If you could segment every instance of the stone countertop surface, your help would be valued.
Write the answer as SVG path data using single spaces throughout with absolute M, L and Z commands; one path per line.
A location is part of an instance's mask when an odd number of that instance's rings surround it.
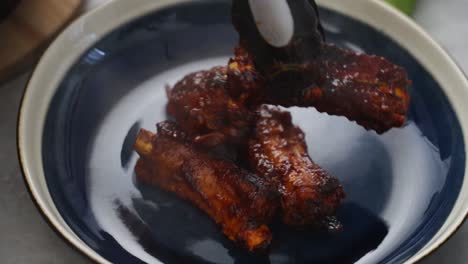
M 31 200 L 23 182 L 17 158 L 16 139 L 16 130 L 17 114 L 22 92 L 30 73 L 26 73 L 13 80 L 0 86 L 0 164 L 2 168 L 0 174 L 0 263 L 7 264 L 37 263 L 41 264 L 76 263 L 92 263 L 66 244 L 55 234 L 43 219 Z M 452 0 L 448 1 L 432 0 L 420 0 L 414 16 L 415 20 L 443 45 L 458 62 L 464 71 L 468 73 L 468 16 L 466 12 L 468 8 L 468 0 Z M 468 224 L 465 223 L 457 233 L 438 250 L 420 263 L 425 264 L 437 264 L 441 263 L 462 264 L 468 263 Z M 85 4 L 85 9 L 89 9 L 106 0 L 88 0 Z

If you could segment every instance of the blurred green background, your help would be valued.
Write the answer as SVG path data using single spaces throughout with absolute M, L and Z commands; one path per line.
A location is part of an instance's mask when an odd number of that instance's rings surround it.
M 393 5 L 408 15 L 411 15 L 413 11 L 415 6 L 416 0 L 384 0 L 387 2 Z

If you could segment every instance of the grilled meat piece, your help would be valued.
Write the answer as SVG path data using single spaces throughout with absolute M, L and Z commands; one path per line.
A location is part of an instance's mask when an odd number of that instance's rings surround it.
M 382 57 L 354 53 L 329 44 L 324 44 L 316 61 L 298 65 L 278 63 L 269 68 L 267 75 L 259 73 L 254 64 L 252 56 L 242 47 L 236 47 L 236 56 L 232 58 L 228 66 L 228 89 L 233 98 L 239 98 L 248 103 L 250 109 L 261 103 L 284 106 L 314 107 L 319 111 L 333 115 L 344 116 L 367 129 L 372 129 L 379 133 L 383 133 L 393 127 L 401 127 L 406 121 L 406 115 L 409 108 L 410 97 L 407 88 L 411 84 L 404 69 L 391 63 Z
M 211 217 L 215 222 L 221 226 L 224 233 L 229 239 L 242 243 L 251 251 L 265 248 L 270 244 L 271 234 L 268 225 L 277 209 L 277 196 L 267 180 L 259 177 L 240 168 L 230 161 L 217 159 L 206 153 L 197 149 L 190 143 L 186 141 L 184 133 L 180 132 L 174 123 L 164 122 L 158 125 L 158 134 L 153 134 L 149 131 L 141 130 L 134 147 L 141 157 L 136 166 L 137 179 L 142 182 L 176 194 L 180 197 L 191 202 Z
M 215 146 L 225 141 L 227 137 L 231 141 L 235 143 L 241 142 L 248 132 L 248 125 L 250 122 L 251 112 L 241 104 L 231 99 L 226 88 L 227 84 L 227 67 L 216 67 L 210 70 L 197 72 L 187 75 L 172 88 L 167 91 L 168 98 L 167 113 L 174 118 L 183 131 L 189 135 L 197 144 Z
M 282 112 L 277 108 L 271 108 L 263 105 L 258 111 L 258 117 L 254 133 L 248 144 L 249 158 L 252 166 L 257 174 L 277 182 L 279 191 L 281 195 L 281 202 L 283 221 L 290 225 L 318 225 L 325 224 L 335 213 L 345 195 L 339 181 L 313 162 L 308 154 L 303 131 L 292 123 L 290 112 Z
M 317 60 L 301 65 L 294 65 L 278 64 L 273 67 L 271 76 L 269 76 L 270 84 L 265 102 L 272 104 L 284 106 L 314 107 L 319 111 L 333 115 L 344 116 L 350 120 L 355 121 L 366 129 L 372 129 L 379 133 L 383 133 L 393 127 L 401 127 L 406 121 L 406 115 L 409 108 L 410 97 L 407 89 L 411 83 L 407 78 L 406 70 L 393 64 L 381 57 L 355 53 L 342 49 L 330 44 L 324 44 Z

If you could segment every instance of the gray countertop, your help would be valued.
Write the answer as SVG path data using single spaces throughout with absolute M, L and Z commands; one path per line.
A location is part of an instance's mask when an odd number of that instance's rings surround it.
M 23 182 L 17 159 L 16 142 L 16 119 L 20 100 L 28 75 L 25 74 L 8 83 L 0 86 L 0 164 L 2 168 L 0 172 L 0 263 L 8 264 L 37 263 L 51 264 L 58 263 L 89 263 L 91 262 L 72 249 L 66 244 L 53 232 L 42 218 L 31 200 Z M 421 25 L 444 46 L 460 64 L 464 71 L 468 73 L 468 8 L 468 0 L 451 0 L 447 1 L 433 0 L 419 0 L 415 17 L 416 21 Z M 422 262 L 424 264 L 437 264 L 441 263 L 462 264 L 468 263 L 468 224 L 465 224 L 454 236 L 437 251 Z M 93 4 L 98 0 L 90 0 Z

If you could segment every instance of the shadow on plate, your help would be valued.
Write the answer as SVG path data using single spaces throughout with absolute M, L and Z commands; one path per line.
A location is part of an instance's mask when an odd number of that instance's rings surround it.
M 337 216 L 344 226 L 343 232 L 333 233 L 311 229 L 297 229 L 283 225 L 279 220 L 272 224 L 273 242 L 268 252 L 252 254 L 225 237 L 218 226 L 205 214 L 189 203 L 180 199 L 174 195 L 149 186 L 137 185 L 143 195 L 144 200 L 133 200 L 134 211 L 129 209 L 121 204 L 116 204 L 121 218 L 128 228 L 138 240 L 140 244 L 147 252 L 165 263 L 354 263 L 378 246 L 388 233 L 388 228 L 384 221 L 367 210 L 353 203 L 345 203 L 339 210 Z

